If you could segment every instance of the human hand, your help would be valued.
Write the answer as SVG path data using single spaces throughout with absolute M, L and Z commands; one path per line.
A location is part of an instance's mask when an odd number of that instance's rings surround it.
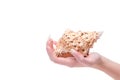
M 78 51 L 72 50 L 70 51 L 73 53 L 70 53 L 74 56 L 73 57 L 69 57 L 65 58 L 61 57 L 57 57 L 54 53 L 54 49 L 55 50 L 53 46 L 54 45 L 56 45 L 56 41 L 55 41 L 50 38 L 49 38 L 46 44 L 46 48 L 49 58 L 54 62 L 59 64 L 64 65 L 71 67 L 91 67 L 97 64 L 100 64 L 101 62 L 101 56 L 97 53 L 91 53 L 86 57 L 85 57 L 80 53 L 76 52 Z

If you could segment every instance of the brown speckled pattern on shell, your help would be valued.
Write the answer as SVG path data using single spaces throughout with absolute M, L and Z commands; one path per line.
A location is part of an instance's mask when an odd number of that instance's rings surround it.
M 91 32 L 85 32 L 79 31 L 75 32 L 69 29 L 67 29 L 59 40 L 56 45 L 56 47 L 55 51 L 54 51 L 57 56 L 60 57 L 69 57 L 73 56 L 69 53 L 71 53 L 71 49 L 75 49 L 77 51 L 81 53 L 85 56 L 87 56 L 89 52 L 89 49 L 92 48 L 92 47 L 94 43 L 95 42 L 96 42 L 99 37 L 99 33 L 95 31 Z

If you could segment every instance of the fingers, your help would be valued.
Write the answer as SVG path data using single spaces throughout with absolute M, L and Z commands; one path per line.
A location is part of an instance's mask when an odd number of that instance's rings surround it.
M 55 59 L 54 62 L 59 64 L 64 65 L 71 67 L 72 67 L 76 66 L 76 62 L 75 58 L 71 57 L 65 58 L 59 57 L 55 57 L 57 58 L 53 58 Z
M 55 41 L 53 41 L 53 44 L 56 45 L 58 43 Z
M 50 37 L 47 41 L 46 45 L 46 49 L 48 54 L 50 57 L 53 56 L 54 49 L 53 46 L 53 41 Z
M 49 38 L 46 44 L 46 49 L 50 59 L 54 62 L 59 64 L 64 65 L 71 67 L 73 67 L 75 63 L 75 59 L 70 57 L 68 58 L 57 57 L 54 53 L 54 49 L 53 45 L 56 45 L 56 41 L 54 41 L 50 38 Z
M 53 46 L 53 42 L 52 38 L 49 37 L 47 41 L 46 46 L 48 46 L 52 48 Z
M 71 50 L 71 53 L 79 63 L 80 64 L 85 65 L 83 66 L 88 66 L 90 64 L 86 56 L 85 58 L 82 54 L 83 53 L 80 53 L 74 50 Z
M 77 60 L 81 60 L 85 58 L 84 57 L 81 53 L 79 53 L 76 51 L 72 49 L 71 48 L 71 53 Z
M 53 41 L 50 37 L 47 41 L 46 45 L 46 49 L 50 59 L 54 62 L 59 64 L 64 65 L 71 67 L 73 67 L 77 65 L 78 65 L 76 59 L 74 57 L 70 57 L 66 58 L 58 57 L 54 54 L 54 49 L 53 45 L 56 45 L 56 41 Z
M 56 63 L 63 64 L 67 64 L 68 61 L 69 63 L 69 61 L 63 58 L 58 58 L 54 53 L 54 49 L 53 44 L 57 45 L 56 44 L 55 40 L 54 42 L 51 38 L 49 38 L 46 44 L 46 49 L 50 59 L 54 62 Z

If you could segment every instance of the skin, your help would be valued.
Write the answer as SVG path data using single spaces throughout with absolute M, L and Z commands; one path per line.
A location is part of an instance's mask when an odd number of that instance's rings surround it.
M 49 38 L 46 44 L 46 49 L 49 57 L 51 61 L 52 61 L 58 64 L 64 65 L 70 67 L 89 67 L 93 68 L 98 69 L 104 72 L 110 76 L 114 79 L 116 80 L 120 80 L 120 64 L 114 62 L 106 58 L 95 52 L 89 53 L 90 54 L 86 57 L 85 57 L 76 51 L 75 50 L 71 50 L 72 53 L 71 54 L 75 57 L 66 57 L 68 58 L 57 57 L 54 53 L 54 49 L 53 45 L 56 45 L 56 41 L 55 41 L 50 38 Z

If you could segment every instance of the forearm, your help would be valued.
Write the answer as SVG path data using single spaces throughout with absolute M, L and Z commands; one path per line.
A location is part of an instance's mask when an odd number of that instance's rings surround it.
M 101 63 L 97 65 L 94 66 L 94 68 L 98 69 L 104 72 L 116 80 L 120 80 L 120 64 L 114 62 L 104 57 L 101 57 Z

